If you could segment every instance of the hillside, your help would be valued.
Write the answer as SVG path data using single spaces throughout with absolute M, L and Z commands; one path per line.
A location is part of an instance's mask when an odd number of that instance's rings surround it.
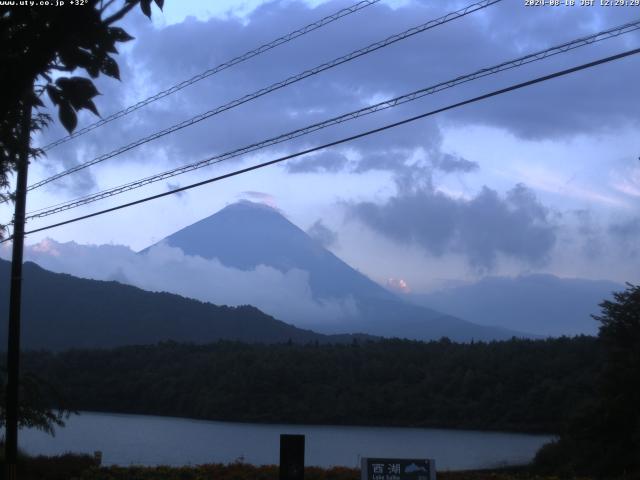
M 199 343 L 205 343 L 221 339 L 269 343 L 286 342 L 290 339 L 295 342 L 352 342 L 351 336 L 328 336 L 297 328 L 275 319 L 250 306 L 232 307 L 218 306 L 167 293 L 155 293 L 119 283 L 76 278 L 70 275 L 49 272 L 28 261 L 24 266 L 24 272 L 21 343 L 24 349 L 44 349 L 61 350 L 75 347 L 90 348 L 104 348 L 124 345 L 151 344 L 166 340 Z M 0 259 L 0 295 L 3 311 L 8 312 L 8 286 L 10 263 Z M 0 343 L 6 345 L 6 326 L 0 329 Z

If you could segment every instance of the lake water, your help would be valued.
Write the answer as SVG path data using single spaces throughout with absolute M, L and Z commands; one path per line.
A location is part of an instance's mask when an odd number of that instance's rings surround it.
M 103 465 L 194 465 L 208 463 L 227 463 L 239 460 L 256 465 L 277 464 L 279 457 L 279 435 L 283 433 L 306 434 L 306 465 L 359 467 L 359 457 L 435 458 L 438 470 L 474 469 L 526 463 L 531 460 L 540 446 L 552 439 L 551 436 L 437 429 L 247 424 L 195 420 L 178 418 L 86 412 L 70 417 L 65 428 L 57 429 L 56 436 L 52 437 L 36 430 L 21 430 L 20 435 L 20 446 L 26 453 L 53 455 L 71 451 L 89 453 L 99 450 L 103 452 Z

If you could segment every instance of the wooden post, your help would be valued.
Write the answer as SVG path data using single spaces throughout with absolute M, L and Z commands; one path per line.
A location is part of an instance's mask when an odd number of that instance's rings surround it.
M 280 437 L 280 455 L 279 480 L 304 480 L 304 474 L 305 435 L 292 435 L 282 434 Z
M 30 144 L 31 114 L 30 91 L 25 96 L 23 117 L 21 121 L 19 134 L 22 147 L 16 168 L 17 173 L 15 207 L 13 230 L 8 333 L 6 409 L 5 459 L 6 465 L 6 479 L 11 480 L 17 480 L 19 378 L 21 299 L 23 252 L 28 168 Z

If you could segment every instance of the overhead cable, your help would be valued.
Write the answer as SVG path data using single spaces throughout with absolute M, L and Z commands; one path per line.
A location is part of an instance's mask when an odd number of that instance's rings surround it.
M 116 195 L 179 175 L 215 164 L 302 136 L 335 125 L 359 118 L 376 112 L 395 107 L 444 90 L 468 82 L 537 61 L 578 48 L 634 31 L 640 29 L 640 19 L 600 32 L 564 43 L 464 75 L 390 99 L 292 131 L 190 164 L 176 168 L 102 191 L 64 202 L 27 213 L 27 219 L 41 218 Z
M 383 48 L 402 40 L 478 11 L 503 0 L 483 0 L 466 7 L 409 29 L 330 61 L 292 76 L 225 104 L 142 138 L 117 149 L 42 180 L 29 186 L 27 190 L 33 190 L 63 177 L 71 174 L 114 157 L 142 145 L 200 122 L 213 116 L 241 105 L 312 76 Z
M 324 149 L 342 144 L 371 135 L 434 115 L 516 90 L 563 76 L 640 53 L 640 47 L 614 55 L 520 83 L 444 107 L 440 108 L 374 129 L 370 130 L 348 137 L 255 165 L 185 186 L 106 209 L 28 231 L 26 235 L 36 233 L 101 215 L 174 194 L 243 174 Z M 1 244 L 12 239 L 10 237 L 0 242 Z
M 339 19 L 379 2 L 381 0 L 363 0 L 340 10 L 317 21 L 298 29 L 229 60 L 153 95 L 130 106 L 106 117 L 42 147 L 42 150 L 47 151 L 131 113 L 156 101 L 166 97 L 200 81 L 261 54 L 329 24 Z

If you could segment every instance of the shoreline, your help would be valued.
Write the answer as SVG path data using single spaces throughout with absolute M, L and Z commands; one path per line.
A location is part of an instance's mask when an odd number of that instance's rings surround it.
M 135 416 L 170 420 L 174 419 L 183 421 L 206 422 L 231 425 L 264 426 L 272 427 L 280 425 L 284 427 L 292 426 L 298 428 L 304 427 L 351 428 L 368 428 L 401 429 L 443 431 L 452 431 L 489 434 L 507 434 L 535 436 L 557 437 L 560 433 L 535 430 L 486 429 L 450 426 L 445 424 L 434 426 L 392 424 L 342 423 L 324 423 L 273 421 L 257 421 L 202 418 L 174 415 L 166 415 L 154 413 L 125 412 L 93 410 L 79 410 L 70 416 L 88 414 L 122 416 Z

